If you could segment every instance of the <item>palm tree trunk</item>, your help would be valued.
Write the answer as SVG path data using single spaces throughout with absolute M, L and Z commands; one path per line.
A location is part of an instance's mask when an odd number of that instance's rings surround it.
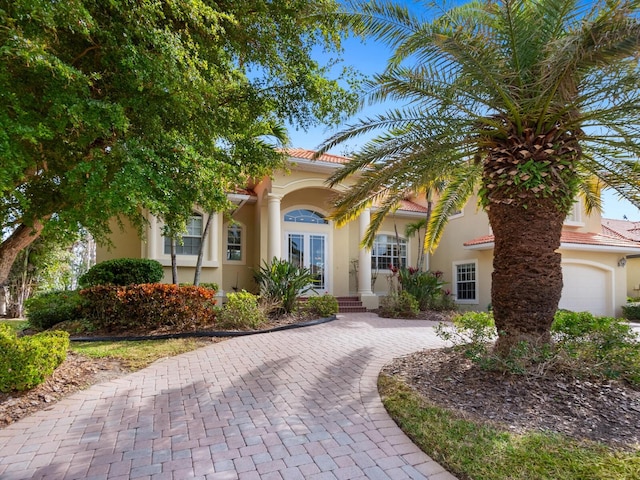
M 557 250 L 560 246 L 560 237 L 565 215 L 552 198 L 529 198 L 523 201 L 527 206 L 505 203 L 491 203 L 488 213 L 495 238 L 494 259 L 491 294 L 494 317 L 499 336 L 495 347 L 499 354 L 507 354 L 522 341 L 536 345 L 550 342 L 550 329 L 561 295 L 563 284 L 562 278 L 561 257 Z

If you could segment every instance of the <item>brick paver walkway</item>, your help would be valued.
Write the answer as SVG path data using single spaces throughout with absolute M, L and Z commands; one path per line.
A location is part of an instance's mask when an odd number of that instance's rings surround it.
M 370 314 L 348 314 L 331 323 L 294 330 L 236 338 L 158 362 L 145 369 L 77 393 L 40 412 L 0 430 L 0 478 L 4 480 L 32 479 L 265 479 L 455 479 L 416 447 L 385 413 L 376 390 L 376 376 L 383 365 L 393 357 L 440 344 L 428 322 L 380 319 Z

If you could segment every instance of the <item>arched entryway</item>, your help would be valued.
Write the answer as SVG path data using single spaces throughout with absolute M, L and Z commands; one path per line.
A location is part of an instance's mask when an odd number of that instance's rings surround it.
M 295 265 L 309 268 L 314 278 L 314 288 L 319 292 L 330 291 L 329 281 L 330 277 L 329 247 L 330 235 L 330 228 L 329 223 L 324 214 L 311 207 L 295 207 L 284 212 L 283 221 L 283 257 Z

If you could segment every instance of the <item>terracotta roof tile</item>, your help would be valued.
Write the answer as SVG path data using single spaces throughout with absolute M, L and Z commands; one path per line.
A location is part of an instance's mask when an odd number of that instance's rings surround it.
M 303 149 L 299 148 L 291 148 L 286 150 L 286 152 L 290 157 L 303 159 L 308 160 L 314 160 L 314 156 L 316 152 L 312 150 Z M 325 153 L 321 155 L 315 160 L 323 162 L 339 164 L 346 164 L 350 159 L 346 157 L 332 154 Z
M 640 249 L 640 243 L 639 243 L 616 237 L 592 232 L 575 232 L 566 230 L 562 232 L 561 239 L 562 244 L 588 245 L 592 246 L 613 247 Z M 464 243 L 464 246 L 474 246 L 492 243 L 496 240 L 493 235 L 487 235 L 470 240 Z
M 402 200 L 400 203 L 399 210 L 418 213 L 422 213 L 426 214 L 428 212 L 427 208 L 414 202 L 407 200 Z
M 602 222 L 603 229 L 607 234 L 611 234 L 617 237 L 635 241 L 640 241 L 640 222 L 635 222 L 627 220 L 607 219 L 603 217 Z

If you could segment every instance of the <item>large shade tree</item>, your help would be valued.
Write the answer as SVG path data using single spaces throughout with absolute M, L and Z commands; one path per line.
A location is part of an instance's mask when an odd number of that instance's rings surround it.
M 341 86 L 338 73 L 330 80 L 330 67 L 313 61 L 312 50 L 319 46 L 338 52 L 343 31 L 331 15 L 338 6 L 333 0 L 284 0 L 280 1 L 84 0 L 0 0 L 0 219 L 3 233 L 0 248 L 0 286 L 4 283 L 16 255 L 46 230 L 75 231 L 81 224 L 102 240 L 109 233 L 111 217 L 127 218 L 140 227 L 146 211 L 163 218 L 171 232 L 179 232 L 196 201 L 209 211 L 225 208 L 225 193 L 248 178 L 263 176 L 282 161 L 282 156 L 264 144 L 287 121 L 303 128 L 317 122 L 334 123 L 355 106 L 355 97 Z
M 604 186 L 640 207 L 640 72 L 638 66 L 640 27 L 637 1 L 506 0 L 473 2 L 449 9 L 429 10 L 414 6 L 410 9 L 384 2 L 352 2 L 347 15 L 355 28 L 386 43 L 394 51 L 386 70 L 368 82 L 372 100 L 392 100 L 403 106 L 353 124 L 326 142 L 325 150 L 341 142 L 376 130 L 381 132 L 361 148 L 352 161 L 332 177 L 334 184 L 359 171 L 361 175 L 356 187 L 336 201 L 335 219 L 345 222 L 376 201 L 382 208 L 373 218 L 366 241 L 371 244 L 380 221 L 409 192 L 418 190 L 440 178 L 447 182 L 429 226 L 426 248 L 435 248 L 448 218 L 477 192 L 481 206 L 487 211 L 495 239 L 492 303 L 498 333 L 497 350 L 506 354 L 517 342 L 549 342 L 550 328 L 563 288 L 559 249 L 562 225 L 577 196 L 582 195 L 588 209 L 600 208 L 599 193 Z

